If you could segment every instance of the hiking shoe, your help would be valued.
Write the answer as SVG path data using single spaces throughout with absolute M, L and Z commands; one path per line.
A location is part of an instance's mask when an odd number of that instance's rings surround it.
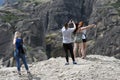
M 28 75 L 30 72 L 31 71 L 27 71 Z
M 65 65 L 69 65 L 69 62 L 68 62 L 66 63 L 65 64 Z
M 85 59 L 85 56 L 82 56 L 81 59 Z
M 73 64 L 77 64 L 74 60 L 73 63 Z
M 18 74 L 21 75 L 21 73 L 22 72 L 18 71 Z

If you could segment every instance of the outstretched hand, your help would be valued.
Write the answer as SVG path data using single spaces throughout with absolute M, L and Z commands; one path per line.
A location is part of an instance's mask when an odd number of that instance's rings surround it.
M 96 25 L 93 27 L 96 28 L 98 26 Z
M 96 24 L 92 24 L 93 27 L 96 28 Z
M 94 24 L 94 28 L 98 27 L 96 26 L 98 25 Z
M 75 22 L 71 19 L 68 23 L 69 24 L 73 23 Z
M 70 24 L 71 24 L 71 20 L 67 23 Z

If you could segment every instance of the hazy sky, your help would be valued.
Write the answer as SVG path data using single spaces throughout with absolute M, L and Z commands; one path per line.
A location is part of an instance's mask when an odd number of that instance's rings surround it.
M 4 0 L 0 0 L 0 5 L 4 3 Z

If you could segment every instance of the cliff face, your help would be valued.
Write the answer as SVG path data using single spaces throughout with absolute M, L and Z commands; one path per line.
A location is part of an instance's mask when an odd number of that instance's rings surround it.
M 114 55 L 115 57 L 120 58 L 119 54 L 120 52 L 120 36 L 119 38 L 120 34 L 120 12 L 119 14 L 120 1 L 114 0 L 106 0 L 108 1 L 101 0 L 97 0 L 94 2 L 93 9 L 90 20 L 89 21 L 90 23 L 97 22 L 97 27 L 95 31 L 93 31 L 93 29 L 88 32 L 88 37 L 95 40 L 92 41 L 94 42 L 92 47 L 90 46 L 88 49 L 88 53 L 99 54 L 105 55 L 112 56 Z
M 81 14 L 83 3 L 84 0 L 75 0 L 77 1 L 69 0 L 53 0 L 49 1 L 49 2 L 42 5 L 38 5 L 35 10 L 35 15 L 36 17 L 40 17 L 40 15 L 43 20 L 44 26 L 47 28 L 45 29 L 49 31 L 52 30 L 56 30 L 61 28 L 65 22 L 66 22 L 70 19 L 74 19 L 75 21 L 80 20 L 81 20 L 82 12 Z
M 36 15 L 33 17 L 40 17 L 41 15 L 42 20 L 44 25 L 42 25 L 46 28 L 47 40 L 49 42 L 46 42 L 48 55 L 49 55 L 51 51 L 51 56 L 57 57 L 58 56 L 64 56 L 64 53 L 62 47 L 62 37 L 60 32 L 59 34 L 59 30 L 63 27 L 63 25 L 71 19 L 72 19 L 76 22 L 81 21 L 81 20 L 85 22 L 85 24 L 87 24 L 91 13 L 92 12 L 92 8 L 94 0 L 75 0 L 77 1 L 69 0 L 52 0 L 48 2 L 41 5 L 36 6 L 34 11 L 36 12 L 32 15 Z M 59 55 L 57 52 L 58 50 L 60 53 Z
M 92 1 L 92 0 L 85 2 L 84 0 L 75 0 L 77 1 L 69 0 L 51 0 L 41 1 L 43 0 L 37 1 L 27 1 L 29 0 L 23 1 L 21 1 L 17 0 L 19 1 L 12 4 L 6 5 L 0 10 L 1 12 L 1 16 L 3 16 L 1 19 L 1 30 L 2 28 L 6 22 L 10 24 L 11 27 L 8 29 L 6 29 L 6 28 L 10 26 L 8 25 L 7 24 L 5 30 L 6 31 L 5 34 L 8 30 L 11 34 L 10 41 L 7 41 L 6 44 L 8 51 L 2 46 L 0 47 L 2 51 L 2 48 L 4 48 L 4 51 L 1 52 L 1 55 L 3 55 L 3 53 L 9 54 L 9 56 L 8 58 L 5 54 L 5 61 L 7 60 L 6 64 L 7 63 L 11 63 L 10 59 L 12 54 L 13 54 L 12 43 L 13 33 L 17 30 L 22 31 L 23 33 L 23 35 L 26 39 L 27 44 L 29 49 L 28 53 L 30 53 L 35 56 L 39 53 L 39 48 L 40 50 L 42 46 L 43 51 L 45 51 L 46 42 L 45 41 L 45 34 L 51 32 L 58 30 L 62 27 L 64 23 L 68 21 L 70 19 L 72 19 L 76 21 L 79 21 L 83 19 L 86 21 L 87 20 L 83 18 L 89 16 L 91 12 L 91 10 L 85 10 L 82 8 L 86 8 L 86 9 L 92 5 L 93 4 L 89 3 Z M 56 51 L 58 49 L 61 50 L 61 46 L 56 45 L 55 48 L 55 50 L 52 49 L 52 51 L 56 53 Z M 30 62 L 34 61 L 40 58 L 41 57 L 34 58 L 36 57 L 32 57 L 32 58 Z M 8 38 L 8 36 L 2 36 L 2 38 L 0 39 Z M 6 0 L 6 4 L 10 3 L 13 1 L 9 1 L 9 2 Z M 61 43 L 61 38 L 57 41 L 56 40 L 57 44 L 60 40 Z M 88 7 L 84 6 L 84 4 L 88 5 Z M 1 44 L 5 43 L 1 41 Z M 9 45 L 7 47 L 7 44 L 11 44 Z M 81 16 L 84 14 L 84 17 Z M 36 49 L 38 49 L 37 51 L 36 53 Z M 8 66 L 11 64 L 7 64 Z M 58 55 L 57 55 L 55 56 L 60 56 Z M 56 48 L 57 47 L 58 47 L 57 49 Z M 9 50 L 10 48 L 10 52 Z M 33 54 L 34 53 L 36 54 Z
M 85 22 L 85 24 L 96 22 L 97 24 L 97 28 L 88 30 L 88 35 L 87 33 L 88 39 L 88 47 L 87 54 L 99 54 L 111 56 L 116 55 L 118 56 L 120 49 L 119 45 L 120 43 L 120 38 L 118 37 L 120 32 L 119 27 L 120 22 L 119 21 L 119 5 L 120 1 L 116 2 L 117 0 L 66 0 L 24 0 L 26 1 L 21 0 L 21 2 L 16 2 L 13 4 L 4 7 L 0 9 L 0 30 L 1 28 L 0 33 L 4 33 L 1 35 L 0 44 L 0 55 L 3 55 L 5 59 L 3 59 L 3 62 L 7 60 L 7 63 L 10 63 L 10 59 L 13 52 L 12 47 L 12 41 L 13 33 L 17 30 L 18 30 L 22 31 L 27 43 L 30 55 L 29 57 L 32 57 L 28 60 L 31 62 L 34 61 L 43 60 L 42 57 L 37 57 L 43 54 L 45 59 L 46 59 L 46 55 L 44 53 L 45 49 L 49 56 L 57 57 L 58 56 L 64 56 L 64 53 L 62 47 L 62 37 L 60 32 L 59 31 L 65 23 L 69 21 L 71 19 L 75 20 L 75 22 L 79 22 L 81 20 Z M 4 55 L 4 54 L 8 54 L 9 55 Z M 59 52 L 59 53 L 56 52 L 60 51 Z M 39 54 L 39 55 L 36 54 L 40 53 Z
M 25 4 L 21 3 L 19 4 L 17 4 L 9 6 L 2 7 L 0 10 L 0 17 L 1 15 L 0 24 L 1 22 L 0 29 L 1 29 L 0 32 L 2 35 L 0 35 L 1 39 L 0 40 L 1 45 L 0 46 L 0 55 L 2 55 L 1 57 L 3 61 L 3 65 L 8 66 L 13 66 L 14 64 L 13 51 L 13 47 L 12 42 L 15 30 L 16 31 L 21 31 L 23 35 L 21 35 L 25 38 L 26 42 L 26 45 L 28 50 L 26 54 L 29 57 L 27 58 L 29 63 L 36 61 L 44 60 L 48 58 L 47 57 L 45 53 L 45 41 L 44 43 L 45 39 L 45 28 L 42 26 L 40 25 L 43 25 L 40 19 L 41 18 L 34 18 L 32 17 L 31 19 L 31 10 L 27 9 L 28 7 L 29 6 L 25 7 Z M 24 6 L 20 10 L 19 6 Z M 30 5 L 30 3 L 27 4 Z
M 71 3 L 74 4 L 74 2 L 75 1 L 66 2 L 68 1 L 62 1 L 68 6 L 66 7 L 65 5 L 65 9 L 64 11 L 63 9 L 64 6 L 60 7 L 59 11 L 60 13 L 61 9 L 63 14 L 58 17 L 54 18 L 56 16 L 54 15 L 53 15 L 56 11 L 51 15 L 49 11 L 49 15 L 53 17 L 49 17 L 46 19 L 51 20 L 50 22 L 49 20 L 48 23 L 49 25 L 47 26 L 50 31 L 49 26 L 50 24 L 53 29 L 56 24 L 55 30 L 57 27 L 61 28 L 63 24 L 69 20 L 71 18 L 77 22 L 81 20 L 85 22 L 85 24 L 92 23 L 96 23 L 97 27 L 96 29 L 92 29 L 88 30 L 87 39 L 88 37 L 88 45 L 87 54 L 97 54 L 111 56 L 115 56 L 116 58 L 120 58 L 119 54 L 120 50 L 120 40 L 119 35 L 120 37 L 119 31 L 120 31 L 119 27 L 120 21 L 119 22 L 120 16 L 120 12 L 119 7 L 120 1 L 118 0 L 106 0 L 108 1 L 100 0 L 88 0 L 82 1 L 77 0 L 79 1 L 74 5 L 71 5 Z M 50 49 L 52 57 L 53 56 L 60 56 L 60 55 L 64 56 L 64 53 L 65 52 L 62 52 L 62 42 L 58 40 L 62 40 L 60 36 L 62 35 L 57 31 L 55 32 L 55 31 L 48 35 L 51 37 L 52 46 L 51 48 L 55 48 L 51 50 Z M 61 54 L 55 53 L 58 51 L 60 51 Z M 61 21 L 62 16 L 64 16 L 64 19 Z M 58 21 L 54 20 L 54 19 L 58 18 Z M 69 17 L 69 13 L 71 13 L 71 16 Z M 53 21 L 57 21 L 56 22 L 52 23 L 52 20 Z M 68 15 L 63 15 L 67 13 L 68 13 Z M 48 49 L 50 46 L 51 45 L 48 45 Z M 54 10 L 54 8 L 52 8 L 50 9 Z M 50 36 L 52 35 L 54 35 L 54 37 L 52 36 L 52 37 Z M 59 25 L 59 23 L 62 24 L 62 25 Z M 58 33 L 55 35 L 53 34 L 56 33 Z M 52 7 L 54 5 L 53 3 Z M 60 15 L 58 14 L 57 14 L 55 15 Z M 78 3 L 80 4 L 77 4 Z M 61 22 L 63 23 L 60 23 Z M 48 39 L 49 41 L 49 38 Z

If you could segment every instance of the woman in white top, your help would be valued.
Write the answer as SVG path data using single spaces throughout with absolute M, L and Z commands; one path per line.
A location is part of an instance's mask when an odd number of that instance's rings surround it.
M 72 36 L 73 32 L 76 28 L 74 21 L 71 20 L 70 22 L 65 24 L 62 29 L 63 41 L 63 47 L 66 54 L 66 62 L 68 62 L 64 65 L 69 65 L 69 61 L 68 52 L 70 52 L 73 62 L 73 64 L 77 64 L 75 61 L 74 55 L 73 52 L 73 45 L 72 47 L 73 41 Z M 73 28 L 69 28 L 69 24 L 71 23 L 75 26 Z

